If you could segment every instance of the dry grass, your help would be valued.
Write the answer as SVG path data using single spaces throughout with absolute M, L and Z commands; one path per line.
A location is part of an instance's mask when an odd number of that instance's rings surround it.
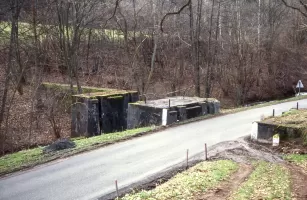
M 307 128 L 307 109 L 299 110 L 295 110 L 293 109 L 288 112 L 284 113 L 282 116 L 271 118 L 264 120 L 264 122 L 271 123 L 284 126 L 296 128 Z
M 0 175 L 7 174 L 16 171 L 31 167 L 48 162 L 61 158 L 71 156 L 83 152 L 92 150 L 110 144 L 132 138 L 145 133 L 155 130 L 155 127 L 146 127 L 142 128 L 125 131 L 109 134 L 104 134 L 99 136 L 88 138 L 83 138 L 75 139 L 76 146 L 75 148 L 63 150 L 48 154 L 43 154 L 43 147 L 32 148 L 34 149 L 25 150 L 10 154 L 0 157 Z
M 264 162 L 257 163 L 256 168 L 247 181 L 243 183 L 239 189 L 235 192 L 233 194 L 230 199 L 233 200 L 249 200 L 254 199 L 256 200 L 261 199 L 265 200 L 278 199 L 282 199 L 284 200 L 291 199 L 290 175 L 288 170 L 284 167 L 280 165 Z
M 178 174 L 167 182 L 166 182 L 161 185 L 157 186 L 154 190 L 146 191 L 142 191 L 137 193 L 129 194 L 122 198 L 122 200 L 136 200 L 147 199 L 172 200 L 193 199 L 193 196 L 198 193 L 203 193 L 210 189 L 215 187 L 222 181 L 229 177 L 232 173 L 238 169 L 238 164 L 232 161 L 224 160 L 219 161 L 211 162 L 204 162 L 197 165 L 182 173 Z
M 307 157 L 306 153 L 305 155 L 289 154 L 291 155 L 286 155 L 285 158 L 287 160 L 294 163 L 299 166 L 303 168 L 303 169 L 306 173 L 307 175 Z

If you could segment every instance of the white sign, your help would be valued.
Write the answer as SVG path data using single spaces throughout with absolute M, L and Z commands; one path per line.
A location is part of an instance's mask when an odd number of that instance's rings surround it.
M 280 140 L 279 134 L 275 134 L 273 137 L 273 146 L 279 146 Z
M 252 126 L 251 135 L 251 139 L 253 140 L 257 140 L 258 138 L 258 123 L 257 122 L 253 122 Z
M 166 126 L 167 124 L 167 120 L 168 110 L 167 109 L 163 109 L 162 112 L 162 126 Z
M 296 88 L 304 88 L 304 86 L 301 80 L 299 80 L 297 84 Z

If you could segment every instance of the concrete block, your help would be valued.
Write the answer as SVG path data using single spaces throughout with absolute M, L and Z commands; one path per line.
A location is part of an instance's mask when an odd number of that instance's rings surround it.
M 183 121 L 187 119 L 187 115 L 186 106 L 178 106 L 177 109 L 178 119 L 179 121 Z
M 177 113 L 179 112 L 175 111 L 168 111 L 167 120 L 167 125 L 169 125 L 177 122 L 178 120 L 178 118 Z
M 206 102 L 200 102 L 199 104 L 201 107 L 202 111 L 202 115 L 207 115 L 208 113 L 208 107 Z
M 257 139 L 260 140 L 271 140 L 274 134 L 279 134 L 281 139 L 296 138 L 302 137 L 301 136 L 299 129 L 294 128 L 290 127 L 286 127 L 278 125 L 259 122 L 258 123 L 258 130 Z
M 80 102 L 77 102 L 72 105 L 72 125 L 71 136 L 74 137 L 86 136 L 87 137 L 95 136 L 100 134 L 99 112 L 98 105 L 98 100 L 96 99 L 80 99 Z
M 202 114 L 202 107 L 200 106 L 196 106 L 192 107 L 186 108 L 187 115 L 187 119 L 189 119 L 201 116 Z
M 127 128 L 129 129 L 133 129 L 139 126 L 140 116 L 140 112 L 139 107 L 134 104 L 128 104 L 127 122 Z

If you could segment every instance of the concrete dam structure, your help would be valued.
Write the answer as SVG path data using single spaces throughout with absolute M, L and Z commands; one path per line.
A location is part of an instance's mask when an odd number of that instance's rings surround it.
M 211 98 L 187 97 L 172 97 L 163 99 L 155 100 L 144 102 L 130 103 L 128 106 L 128 117 L 127 119 L 128 129 L 152 125 L 169 125 L 179 121 L 183 121 L 194 118 L 209 114 L 215 114 L 219 113 L 220 109 L 220 103 L 218 100 Z
M 144 101 L 139 101 L 139 95 L 137 91 L 119 90 L 115 89 L 91 87 L 82 87 L 83 94 L 70 96 L 70 85 L 65 84 L 47 83 L 43 83 L 41 89 L 45 92 L 49 93 L 53 96 L 58 96 L 61 100 L 61 104 L 65 104 L 68 109 L 71 113 L 71 137 L 88 137 L 95 136 L 107 133 L 111 133 L 125 130 L 154 125 L 158 126 L 163 125 L 167 125 L 209 114 L 215 114 L 220 112 L 220 103 L 218 100 L 211 98 L 185 97 L 170 97 L 163 99 Z M 72 86 L 75 93 L 77 90 L 76 86 Z
M 181 121 L 209 114 L 217 114 L 220 110 L 220 103 L 218 100 L 211 98 L 208 99 L 195 97 L 172 97 L 163 99 L 147 101 L 139 101 L 139 96 L 137 92 L 133 91 L 112 90 L 112 91 L 74 95 L 74 103 L 72 107 L 72 137 L 87 136 L 87 137 L 99 135 L 105 133 L 109 133 L 142 127 L 154 125 L 158 126 L 163 125 L 169 125 Z
M 109 133 L 126 130 L 127 128 L 127 116 L 128 104 L 136 102 L 140 99 L 139 98 L 138 92 L 134 91 L 116 90 L 108 90 L 100 92 L 94 93 L 90 93 L 78 95 L 73 96 L 72 115 L 72 137 L 87 136 L 87 137 L 99 135 L 105 133 Z

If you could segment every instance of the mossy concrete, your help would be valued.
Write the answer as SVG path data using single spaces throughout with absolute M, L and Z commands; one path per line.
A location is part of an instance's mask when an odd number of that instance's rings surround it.
M 70 103 L 71 107 L 72 118 L 71 133 L 72 137 L 86 136 L 87 137 L 99 135 L 103 133 L 110 133 L 118 131 L 122 131 L 127 129 L 127 114 L 128 104 L 139 101 L 139 96 L 137 91 L 120 90 L 114 89 L 83 86 L 82 87 L 82 94 L 70 95 L 71 86 L 69 84 L 47 83 L 43 83 L 42 86 L 44 90 L 62 93 L 65 93 L 65 102 Z M 73 86 L 74 93 L 77 93 L 77 86 Z
M 271 117 L 264 120 L 260 122 L 258 122 L 258 139 L 271 140 L 274 134 L 279 134 L 281 139 L 283 140 L 292 139 L 299 139 L 303 144 L 307 145 L 307 110 L 295 110 L 293 109 L 288 112 L 283 113 L 283 115 L 278 117 Z

